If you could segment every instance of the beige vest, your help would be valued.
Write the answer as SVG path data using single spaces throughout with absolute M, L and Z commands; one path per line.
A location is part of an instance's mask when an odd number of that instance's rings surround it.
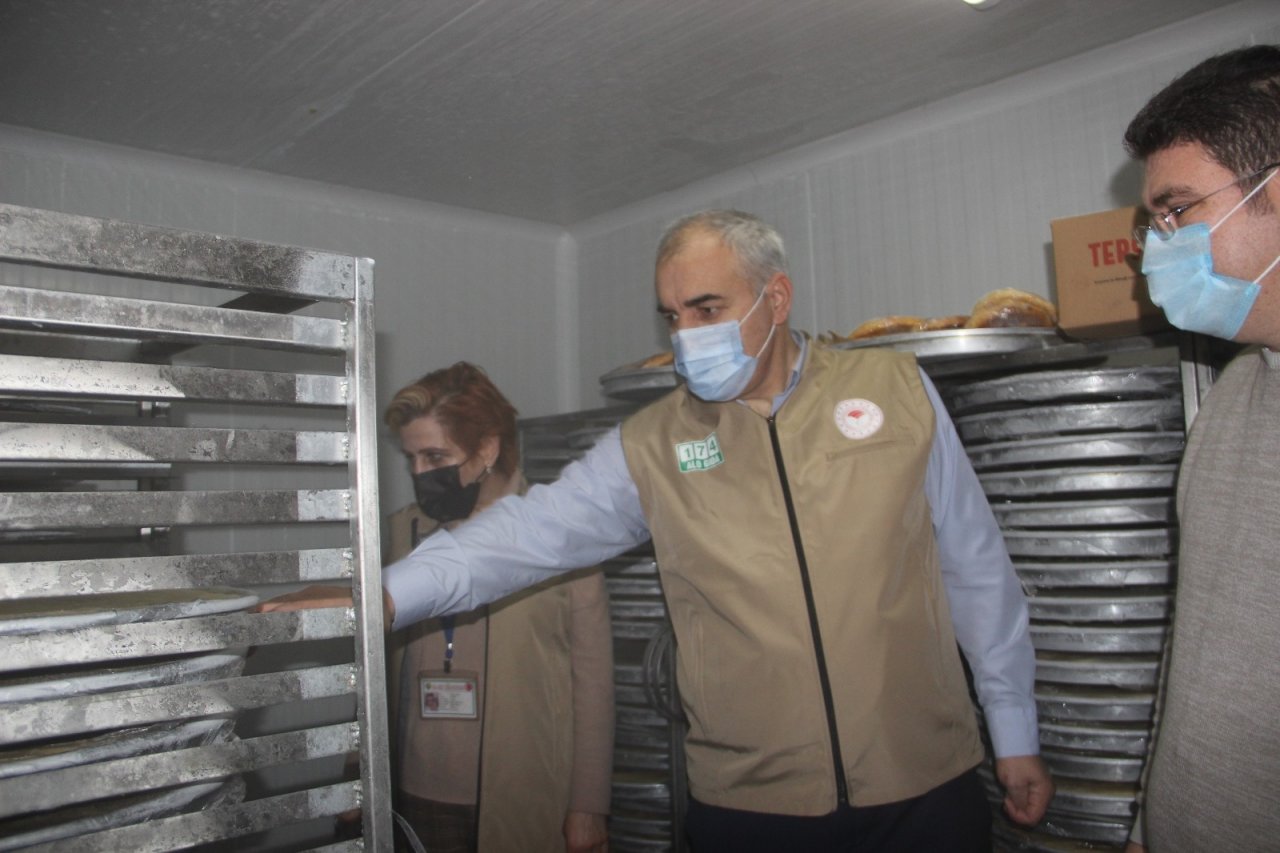
M 393 730 L 410 743 L 398 744 L 399 784 L 414 789 L 414 778 L 452 770 L 431 759 L 447 752 L 451 728 L 482 725 L 479 777 L 479 850 L 483 853 L 563 853 L 561 827 L 570 801 L 573 749 L 573 696 L 569 631 L 571 616 L 569 585 L 560 578 L 503 599 L 501 604 L 491 606 L 487 630 L 488 648 L 481 680 L 481 722 L 439 720 L 423 721 L 417 712 L 416 679 L 420 669 L 439 669 L 445 645 L 439 620 L 422 621 L 395 636 L 404 647 L 392 656 L 404 661 L 395 668 L 403 681 L 391 696 L 394 710 L 401 718 Z M 411 551 L 410 528 L 416 518 L 420 537 L 433 530 L 435 524 L 411 504 L 391 517 L 391 555 L 394 560 Z M 488 684 L 499 685 L 498 690 L 485 690 Z
M 648 519 L 678 645 L 677 679 L 690 726 L 686 747 L 691 794 L 702 802 L 731 808 L 799 815 L 826 814 L 837 806 L 835 730 L 850 803 L 861 807 L 915 797 L 975 766 L 983 755 L 942 584 L 924 483 L 935 418 L 912 357 L 876 349 L 841 352 L 811 347 L 798 385 L 776 417 L 777 459 L 769 421 L 743 405 L 704 403 L 680 388 L 628 419 L 622 431 L 627 462 Z M 831 709 L 827 709 L 802 578 L 802 559 L 812 587 L 813 616 L 825 655 Z

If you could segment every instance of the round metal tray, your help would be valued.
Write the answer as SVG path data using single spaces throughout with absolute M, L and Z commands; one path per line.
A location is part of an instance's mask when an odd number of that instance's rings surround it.
M 569 447 L 579 452 L 578 456 L 582 455 L 581 451 L 586 451 L 592 447 L 615 426 L 598 426 L 585 428 L 568 433 L 566 437 Z
M 1160 662 L 1159 655 L 1085 655 L 1044 651 L 1036 653 L 1036 679 L 1045 682 L 1093 687 L 1110 687 L 1138 690 L 1155 688 L 1158 678 Z
M 620 747 L 615 749 L 614 758 L 616 764 L 635 770 L 669 770 L 671 765 L 671 758 L 670 751 L 664 746 L 656 748 Z
M 993 822 L 992 838 L 995 843 L 992 849 L 1001 853 L 1097 853 L 1100 849 L 1095 843 L 1063 838 L 1057 838 L 1015 826 L 1004 819 L 1000 818 Z
M 992 503 L 992 509 L 1001 528 L 1024 528 L 1035 529 L 1130 526 L 1174 523 L 1176 519 L 1173 495 L 1165 497 L 1128 499 L 1123 501 L 1109 500 L 1079 501 L 1027 501 L 1015 503 Z
M 618 705 L 615 710 L 616 723 L 620 726 L 666 727 L 670 725 L 669 721 L 651 709 L 622 705 Z
M 651 557 L 642 557 L 630 554 L 610 558 L 603 563 L 606 576 L 631 575 L 657 576 L 658 572 L 656 560 Z
M 609 824 L 611 834 L 618 832 L 625 834 L 655 835 L 665 831 L 669 834 L 670 828 L 670 821 L 669 816 L 663 816 L 647 813 L 618 811 L 610 815 Z
M 561 471 L 561 466 L 532 466 L 524 465 L 523 472 L 527 481 L 532 484 L 549 484 L 557 480 Z
M 1014 352 L 1030 349 L 1042 349 L 1065 343 L 1064 339 L 1055 328 L 1035 327 L 1006 327 L 983 329 L 958 329 L 885 335 L 850 341 L 838 341 L 827 345 L 833 349 L 855 349 L 873 347 L 885 347 L 898 351 L 914 353 L 920 362 Z
M 103 761 L 169 751 L 228 739 L 234 722 L 230 720 L 214 718 L 176 723 L 160 723 L 109 732 L 88 737 L 69 739 L 6 750 L 0 757 L 0 779 L 71 767 Z
M 1175 531 L 1169 527 L 1137 530 L 1005 530 L 1004 537 L 1010 555 L 1016 557 L 1097 558 L 1106 560 L 1120 558 L 1151 558 L 1166 557 L 1173 553 L 1175 545 Z
M 636 663 L 622 663 L 616 655 L 613 670 L 613 677 L 616 684 L 623 685 L 636 685 L 643 684 L 644 668 L 642 664 Z
M 613 398 L 640 402 L 655 399 L 673 389 L 679 384 L 680 380 L 672 365 L 652 368 L 637 368 L 630 366 L 617 368 L 602 375 L 600 380 L 602 394 Z
M 1034 588 L 1165 586 L 1172 582 L 1174 560 L 1131 560 L 1108 562 L 1040 562 L 1016 561 L 1013 566 L 1023 583 Z
M 1159 654 L 1163 648 L 1167 627 L 1163 625 L 1058 625 L 1033 623 L 1030 627 L 1030 634 L 1036 651 L 1065 652 L 1084 654 Z
M 649 696 L 641 684 L 631 684 L 615 683 L 614 696 L 616 703 L 640 707 L 649 707 Z
M 644 800 L 651 801 L 669 799 L 671 793 L 669 779 L 665 774 L 637 771 L 623 771 L 613 773 L 611 788 L 615 796 L 638 801 Z
M 661 634 L 667 624 L 667 619 L 632 619 L 624 618 L 611 612 L 612 633 L 615 638 L 630 639 L 650 639 Z
M 981 474 L 979 479 L 985 493 L 991 498 L 1016 498 L 1075 493 L 1105 493 L 1113 491 L 1131 493 L 1172 491 L 1176 480 L 1177 464 L 1086 467 L 1011 470 Z
M 554 464 L 562 466 L 573 460 L 580 458 L 583 454 L 583 450 L 564 446 L 544 446 L 524 450 L 522 457 L 522 463 L 526 468 L 531 464 Z
M 615 748 L 619 749 L 624 747 L 666 751 L 670 746 L 670 737 L 665 730 L 647 727 L 620 727 L 615 730 Z
M 1180 400 L 1170 399 L 1064 404 L 1014 409 L 965 415 L 953 419 L 961 439 L 966 442 L 989 442 L 1015 439 L 1110 431 L 1155 431 L 1182 430 L 1183 414 Z
M 1061 622 L 1109 622 L 1154 621 L 1166 619 L 1171 611 L 1172 595 L 1168 593 L 1135 595 L 1109 591 L 1105 593 L 1039 594 L 1031 597 L 1028 602 L 1031 619 Z
M 1083 752 L 1117 754 L 1145 759 L 1152 728 L 1146 724 L 1072 725 L 1046 721 L 1039 725 L 1041 746 Z M 1134 779 L 1119 779 L 1114 781 L 1138 781 Z M 1079 774 L 1065 774 L 1080 778 Z
M 607 577 L 605 583 L 610 595 L 631 596 L 649 596 L 660 600 L 662 595 L 662 587 L 657 577 L 634 577 L 622 576 L 620 577 Z
M 258 603 L 259 595 L 247 590 L 216 587 L 201 589 L 163 589 L 76 596 L 0 600 L 0 637 L 42 632 L 71 630 L 93 626 L 174 620 L 244 610 Z
M 1168 397 L 1181 398 L 1181 380 L 1178 366 L 1144 366 L 1129 368 L 1107 368 L 1080 370 L 1036 371 L 986 380 L 948 385 L 943 394 L 952 412 L 962 414 L 981 409 L 1011 404 L 1021 406 L 1033 403 L 1111 399 L 1153 398 Z
M 1101 723 L 1150 723 L 1155 701 L 1154 691 L 1134 691 L 1055 685 L 1036 683 L 1035 688 L 1035 698 L 1041 718 L 1062 721 L 1087 721 Z
M 36 676 L 25 675 L 14 678 L 0 679 L 0 705 L 99 693 L 107 691 L 159 686 L 196 681 L 215 680 L 234 677 L 242 671 L 247 650 L 240 649 L 127 665 L 76 667 Z
M 1134 783 L 1138 782 L 1144 765 L 1144 757 L 1088 755 L 1056 748 L 1042 748 L 1041 755 L 1055 777 L 1066 777 L 1091 781 Z
M 1117 783 L 1088 782 L 1070 779 L 1065 779 L 1056 782 L 1056 792 L 1050 808 L 1056 813 L 1119 819 L 1131 819 L 1134 813 L 1134 804 L 1137 794 L 1137 787 L 1131 784 Z
M 1038 826 L 1038 832 L 1083 841 L 1119 846 L 1126 842 L 1131 828 L 1131 821 L 1107 821 L 1078 817 L 1068 816 L 1050 812 Z
M 609 604 L 611 615 L 622 620 L 634 619 L 643 619 L 664 620 L 667 616 L 666 606 L 662 600 L 647 596 L 643 597 L 617 596 L 611 598 Z
M 1079 462 L 1096 464 L 1103 460 L 1132 460 L 1132 464 L 1144 464 L 1174 462 L 1180 458 L 1186 440 L 1180 431 L 1151 432 L 1126 432 L 1006 441 L 965 448 L 976 471 L 983 471 L 998 468 L 1010 468 L 1040 465 L 1051 467 L 1065 463 Z
M 128 795 L 20 817 L 7 821 L 5 827 L 6 834 L 0 838 L 0 851 L 7 851 L 72 838 L 117 827 L 170 816 L 195 807 L 213 806 L 220 803 L 238 801 L 243 798 L 244 782 L 238 776 L 231 779 L 185 785 L 154 793 Z

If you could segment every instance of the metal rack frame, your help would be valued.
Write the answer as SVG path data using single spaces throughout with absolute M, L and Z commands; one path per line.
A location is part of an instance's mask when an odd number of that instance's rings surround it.
M 0 493 L 0 540 L 22 543 L 20 561 L 0 562 L 0 600 L 101 597 L 126 592 L 333 582 L 352 585 L 354 607 L 285 613 L 238 612 L 0 636 L 0 675 L 53 674 L 90 666 L 122 666 L 167 656 L 338 639 L 351 642 L 352 662 L 0 705 L 0 749 L 160 722 L 234 716 L 329 697 L 354 697 L 354 720 L 0 779 L 0 837 L 3 820 L 128 792 L 146 793 L 355 752 L 360 776 L 77 836 L 68 843 L 75 849 L 167 850 L 248 836 L 361 808 L 364 838 L 324 845 L 326 850 L 392 850 L 374 399 L 373 263 L 371 259 L 0 204 L 0 421 L 0 489 L 23 477 L 17 490 Z M 343 542 L 335 547 L 290 548 L 304 533 L 272 539 L 272 550 L 210 552 L 174 542 L 164 532 L 220 525 L 229 530 L 269 524 L 308 532 L 321 525 Z M 167 421 L 115 417 L 122 400 L 144 412 L 212 403 L 223 413 L 269 406 L 289 423 L 282 429 L 169 426 Z M 186 490 L 168 474 L 181 467 L 210 470 L 268 466 L 280 489 Z M 225 353 L 252 362 L 261 350 L 284 352 L 291 363 L 322 363 L 321 371 L 276 372 L 225 366 Z M 83 292 L 104 280 L 141 283 L 162 296 L 139 298 Z M 297 488 L 295 470 L 338 476 L 346 466 L 343 488 Z M 58 288 L 12 286 L 5 270 L 58 279 Z M 84 479 L 135 480 L 138 488 L 58 489 Z M 220 305 L 177 300 L 178 292 L 209 296 L 211 288 L 241 293 Z M 309 430 L 317 410 L 345 420 L 345 430 Z M 160 546 L 117 549 L 112 539 Z M 68 540 L 88 548 L 67 559 Z M 42 417 L 4 415 L 26 409 L 44 411 Z M 288 313 L 314 307 L 317 316 Z M 220 351 L 201 363 L 199 352 Z

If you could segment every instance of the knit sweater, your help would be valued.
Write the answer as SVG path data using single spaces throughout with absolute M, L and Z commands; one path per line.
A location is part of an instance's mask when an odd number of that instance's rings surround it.
M 1189 434 L 1178 486 L 1178 508 L 1181 532 L 1176 611 L 1164 698 L 1144 805 L 1147 843 L 1153 852 L 1222 850 L 1245 851 L 1275 850 L 1280 842 L 1280 613 L 1280 359 L 1271 353 L 1247 352 L 1231 363 L 1214 385 Z

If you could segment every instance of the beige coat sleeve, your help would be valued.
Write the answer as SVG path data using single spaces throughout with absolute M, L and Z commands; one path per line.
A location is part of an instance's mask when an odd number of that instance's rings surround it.
M 607 595 L 602 571 L 594 570 L 570 581 L 571 621 L 570 647 L 573 697 L 573 760 L 569 810 L 594 814 L 608 814 L 610 810 L 614 732 L 614 694 L 613 645 Z

